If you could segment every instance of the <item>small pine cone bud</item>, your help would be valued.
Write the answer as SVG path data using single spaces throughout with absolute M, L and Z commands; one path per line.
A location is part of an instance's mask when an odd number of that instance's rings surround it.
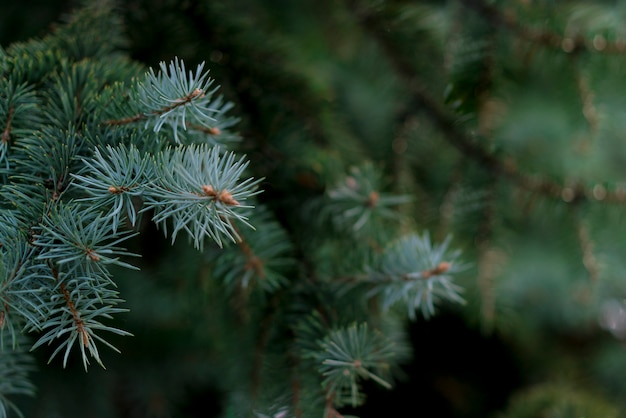
M 366 205 L 371 208 L 375 207 L 378 204 L 380 197 L 379 193 L 376 191 L 372 191 L 369 195 L 367 201 L 366 200 Z
M 120 194 L 126 192 L 130 190 L 131 189 L 125 186 L 118 187 L 116 186 L 110 186 L 108 189 L 108 191 L 112 194 Z
M 437 274 L 442 274 L 446 272 L 450 269 L 451 265 L 451 263 L 443 261 L 444 262 L 440 262 L 434 270 L 434 273 Z
M 446 272 L 450 269 L 451 265 L 451 263 L 443 261 L 433 268 L 429 270 L 425 270 L 421 272 L 421 275 L 423 279 L 428 279 L 434 276 L 442 274 Z
M 216 136 L 220 135 L 222 133 L 220 129 L 217 127 L 212 127 L 208 129 L 209 134 Z
M 235 199 L 233 198 L 231 193 L 226 190 L 222 190 L 217 196 L 217 200 L 225 204 L 234 206 L 238 206 L 239 202 Z
M 198 88 L 196 88 L 190 95 L 191 98 L 195 98 L 198 97 L 200 98 L 204 96 L 204 91 Z
M 87 249 L 87 255 L 91 261 L 97 262 L 100 261 L 100 258 L 98 254 L 90 249 Z
M 212 197 L 218 196 L 217 195 L 217 193 L 214 188 L 210 185 L 203 185 L 202 188 L 203 193 L 207 196 Z

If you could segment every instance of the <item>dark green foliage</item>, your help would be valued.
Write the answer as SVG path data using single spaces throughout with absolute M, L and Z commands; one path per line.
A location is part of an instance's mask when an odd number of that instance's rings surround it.
M 88 2 L 34 39 L 12 39 L 0 51 L 0 337 L 0 416 L 23 410 L 28 416 L 167 417 L 289 417 L 390 416 L 410 405 L 410 415 L 446 417 L 621 416 L 626 392 L 617 370 L 624 362 L 624 225 L 623 70 L 626 51 L 620 5 L 610 2 L 349 0 L 344 2 L 263 0 L 210 1 L 134 0 L 119 4 Z M 479 329 L 485 346 L 499 337 L 521 374 L 509 377 L 491 350 L 471 354 L 470 335 L 444 320 L 453 314 L 469 329 Z M 416 385 L 403 400 L 393 396 L 412 382 Z M 90 360 L 107 366 L 107 371 L 92 367 L 84 374 Z

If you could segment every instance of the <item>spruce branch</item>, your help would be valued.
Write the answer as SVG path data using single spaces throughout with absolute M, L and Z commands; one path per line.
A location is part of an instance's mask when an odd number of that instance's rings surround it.
M 261 179 L 248 178 L 242 181 L 240 179 L 248 164 L 242 157 L 237 160 L 233 152 L 221 156 L 219 147 L 210 148 L 205 144 L 185 147 L 168 148 L 155 156 L 155 174 L 158 179 L 153 185 L 144 191 L 145 205 L 143 211 L 150 209 L 154 210 L 153 219 L 174 242 L 179 231 L 186 231 L 197 249 L 202 249 L 205 237 L 211 237 L 219 246 L 223 245 L 223 236 L 237 243 L 238 235 L 231 221 L 236 221 L 250 227 L 244 210 L 252 207 L 244 204 L 245 200 L 259 193 L 257 189 Z M 168 234 L 168 221 L 172 222 L 172 231 Z
M 57 284 L 57 292 L 51 295 L 51 306 L 47 320 L 41 325 L 44 333 L 31 348 L 32 351 L 45 344 L 50 345 L 57 339 L 63 339 L 49 358 L 49 363 L 60 353 L 64 351 L 63 358 L 63 366 L 66 367 L 72 348 L 77 345 L 82 358 L 83 367 L 87 370 L 89 363 L 88 355 L 104 368 L 97 345 L 97 341 L 119 353 L 119 350 L 95 332 L 105 331 L 123 336 L 131 336 L 129 332 L 103 324 L 100 318 L 111 319 L 113 314 L 125 312 L 128 310 L 114 307 L 123 301 L 118 296 L 118 292 L 107 287 L 107 283 L 94 284 L 87 280 L 71 280 L 63 281 L 62 277 L 55 268 L 51 266 L 51 273 Z
M 111 345 L 95 331 L 107 331 L 122 335 L 130 335 L 125 331 L 106 326 L 99 320 L 125 310 L 114 307 L 122 301 L 110 287 L 114 285 L 108 269 L 109 264 L 135 268 L 120 258 L 134 255 L 117 246 L 135 234 L 120 230 L 122 219 L 128 219 L 133 226 L 139 214 L 135 207 L 136 199 L 146 199 L 144 210 L 154 210 L 156 223 L 175 217 L 173 239 L 180 228 L 193 232 L 198 247 L 209 228 L 230 234 L 230 221 L 235 218 L 247 225 L 245 216 L 234 210 L 249 208 L 241 203 L 255 194 L 258 181 L 250 180 L 238 181 L 247 164 L 241 158 L 237 161 L 232 153 L 221 158 L 217 148 L 194 146 L 152 154 L 141 152 L 135 144 L 100 147 L 100 140 L 88 131 L 86 136 L 81 135 L 71 126 L 95 119 L 92 108 L 97 100 L 108 100 L 110 94 L 124 86 L 117 84 L 100 95 L 98 81 L 84 77 L 98 73 L 98 68 L 85 63 L 68 66 L 67 71 L 57 73 L 45 98 L 52 112 L 46 115 L 52 120 L 55 113 L 70 124 L 69 130 L 56 129 L 53 122 L 17 145 L 11 158 L 17 173 L 0 191 L 7 205 L 6 216 L 16 213 L 15 228 L 6 225 L 3 236 L 26 230 L 30 258 L 18 267 L 10 267 L 2 290 L 2 323 L 15 335 L 15 317 L 26 331 L 45 330 L 32 349 L 62 339 L 50 360 L 62 352 L 66 364 L 72 347 L 78 346 L 86 369 L 89 355 L 102 365 L 96 342 Z M 193 108 L 206 94 L 197 85 L 205 89 L 210 85 L 200 65 L 195 76 L 189 72 L 190 81 L 186 85 L 184 65 L 177 61 L 171 64 L 167 75 L 148 73 L 148 88 L 143 84 L 143 106 L 158 95 L 145 89 L 181 93 L 175 88 L 192 89 L 183 99 L 170 100 L 161 112 L 151 111 L 148 115 L 169 118 L 174 130 L 180 125 L 185 128 L 185 110 L 177 114 L 181 107 Z M 189 181 L 196 186 L 193 195 L 207 200 L 202 206 L 212 207 L 213 217 L 208 219 L 196 210 L 196 223 L 192 226 L 194 214 L 180 205 L 171 213 L 162 208 L 178 202 L 168 200 Z M 225 113 L 232 105 L 219 98 L 214 101 L 218 113 Z M 206 113 L 191 112 L 189 119 L 199 124 Z M 215 122 L 226 129 L 235 123 L 233 118 Z M 62 198 L 71 180 L 74 186 L 67 198 Z M 95 146 L 92 157 L 86 157 L 88 145 Z M 215 126 L 209 134 L 221 134 Z M 129 140 L 140 138 L 131 132 Z M 51 295 L 50 301 L 45 301 L 45 295 Z M 29 287 L 36 284 L 38 291 Z
M 399 195 L 385 192 L 386 185 L 383 178 L 382 171 L 371 163 L 366 163 L 361 166 L 351 168 L 350 174 L 327 190 L 325 199 L 321 208 L 321 219 L 330 218 L 336 228 L 340 231 L 345 231 L 357 238 L 367 238 L 376 251 L 387 238 L 388 223 L 400 222 L 401 218 L 395 207 L 409 202 L 413 199 L 407 195 Z
M 156 73 L 150 68 L 143 81 L 138 83 L 132 91 L 133 101 L 143 104 L 143 110 L 139 113 L 119 119 L 107 119 L 104 124 L 115 126 L 128 124 L 139 121 L 145 121 L 145 128 L 151 127 L 154 132 L 159 132 L 165 125 L 171 130 L 177 143 L 181 142 L 179 135 L 179 128 L 186 130 L 188 125 L 199 125 L 208 129 L 215 128 L 216 116 L 220 109 L 211 107 L 211 99 L 217 88 L 209 89 L 215 80 L 208 78 L 208 73 L 203 71 L 204 63 L 199 64 L 195 72 L 186 73 L 186 69 L 183 61 L 177 58 L 168 65 L 164 62 L 160 62 L 160 70 Z M 214 105 L 222 105 L 221 101 L 216 101 Z
M 95 332 L 106 331 L 121 335 L 131 335 L 125 331 L 104 325 L 99 318 L 111 319 L 114 314 L 127 311 L 116 307 L 122 300 L 117 297 L 118 292 L 109 288 L 114 285 L 106 266 L 115 265 L 130 268 L 136 268 L 119 258 L 133 255 L 116 245 L 132 236 L 131 232 L 113 233 L 110 223 L 104 222 L 100 213 L 65 203 L 61 203 L 50 208 L 43 218 L 34 235 L 33 247 L 37 252 L 35 263 L 31 268 L 31 280 L 40 281 L 42 291 L 51 293 L 49 301 L 40 301 L 45 310 L 41 316 L 30 320 L 25 328 L 30 331 L 41 330 L 45 332 L 31 348 L 33 350 L 44 344 L 50 344 L 57 339 L 65 338 L 50 357 L 50 361 L 65 348 L 63 363 L 65 367 L 73 345 L 78 345 L 85 370 L 89 363 L 88 354 L 102 365 L 96 342 L 102 343 L 116 350 L 113 346 Z
M 146 115 L 142 113 L 137 113 L 137 114 L 119 119 L 112 120 L 114 119 L 104 121 L 103 123 L 112 126 L 126 125 L 129 124 L 147 119 Z
M 0 138 L 1 142 L 2 140 L 2 144 L 6 149 L 6 145 L 10 142 L 11 136 L 11 124 L 12 124 L 15 111 L 15 107 L 10 106 L 7 113 L 6 120 L 5 128 Z M 4 158 L 5 150 L 2 155 Z
M 415 312 L 419 309 L 426 319 L 435 314 L 435 303 L 441 298 L 452 302 L 465 303 L 460 294 L 462 289 L 452 281 L 453 275 L 464 270 L 466 266 L 458 260 L 461 251 L 449 251 L 450 237 L 446 238 L 442 244 L 432 245 L 428 232 L 421 235 L 409 235 L 392 244 L 384 253 L 378 269 L 371 269 L 365 280 L 375 285 L 369 293 L 370 296 L 379 295 L 383 309 L 386 310 L 396 303 L 401 302 L 405 305 L 410 319 L 415 320 L 416 316 Z
M 134 256 L 136 255 L 116 246 L 136 234 L 128 231 L 114 233 L 111 223 L 106 221 L 99 212 L 63 203 L 54 207 L 44 216 L 33 244 L 41 250 L 36 259 L 49 261 L 61 268 L 64 274 L 70 276 L 77 275 L 96 278 L 108 277 L 107 265 L 116 265 L 127 268 L 133 269 L 137 268 L 120 259 L 124 256 Z
M 332 399 L 334 405 L 339 406 L 350 404 L 354 406 L 360 405 L 363 401 L 360 385 L 361 381 L 370 379 L 390 390 L 391 386 L 388 376 L 395 352 L 393 342 L 387 339 L 377 330 L 370 330 L 366 323 L 358 324 L 354 323 L 348 327 L 331 331 L 325 339 L 319 343 L 322 350 L 315 354 L 321 361 L 320 371 L 324 377 L 323 384 L 327 393 L 327 399 Z
M 123 219 L 128 219 L 131 225 L 135 227 L 138 216 L 134 199 L 140 198 L 144 188 L 148 186 L 152 180 L 152 159 L 142 155 L 136 145 L 132 144 L 128 148 L 122 145 L 115 147 L 108 146 L 103 150 L 96 148 L 91 160 L 83 159 L 84 167 L 81 174 L 71 174 L 74 179 L 73 186 L 83 190 L 88 196 L 78 200 L 90 203 L 94 209 L 101 208 L 107 211 L 105 218 L 110 220 L 113 232 L 117 231 Z

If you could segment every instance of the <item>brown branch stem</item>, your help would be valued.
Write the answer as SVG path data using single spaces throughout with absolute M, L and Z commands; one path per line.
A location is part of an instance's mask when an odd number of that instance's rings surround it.
M 76 328 L 81 338 L 83 344 L 86 348 L 88 346 L 90 337 L 85 327 L 82 319 L 71 298 L 70 292 L 69 292 L 64 283 L 60 283 L 59 288 L 64 298 L 66 305 L 70 311 L 72 315 Z M 59 281 L 58 272 L 55 267 L 52 267 L 52 271 L 54 279 L 58 282 Z
M 61 283 L 60 286 L 61 293 L 63 294 L 67 306 L 72 314 L 76 327 L 78 331 L 81 336 L 84 347 L 88 346 L 89 337 L 87 331 L 85 330 L 84 323 L 80 317 L 80 313 L 76 310 L 74 302 L 71 300 L 69 292 L 66 287 L 64 283 Z
M 128 124 L 142 120 L 146 119 L 148 117 L 144 114 L 137 114 L 132 116 L 120 119 L 112 120 L 107 120 L 103 122 L 104 124 L 112 126 L 119 126 Z
M 342 415 L 337 411 L 333 405 L 334 399 L 334 395 L 331 395 L 327 397 L 325 407 L 324 418 L 343 418 L 343 415 Z
M 4 327 L 6 320 L 6 315 L 8 314 L 9 310 L 9 306 L 5 301 L 3 304 L 3 308 L 5 308 L 1 311 L 0 312 L 0 329 L 1 331 Z
M 594 248 L 594 243 L 590 236 L 589 230 L 586 224 L 577 218 L 576 221 L 576 230 L 579 244 L 582 255 L 582 262 L 592 283 L 597 283 L 599 279 L 601 270 L 599 263 L 595 255 Z
M 10 141 L 11 135 L 11 128 L 12 122 L 14 115 L 15 110 L 13 106 L 11 106 L 8 113 L 7 118 L 6 126 L 3 132 L 0 137 L 1 142 L 7 145 Z
M 112 126 L 117 126 L 124 125 L 139 121 L 144 120 L 149 116 L 160 116 L 175 109 L 175 108 L 186 105 L 196 98 L 200 98 L 204 96 L 204 92 L 200 89 L 195 89 L 195 90 L 183 97 L 175 100 L 171 105 L 162 108 L 149 114 L 140 113 L 126 118 L 107 120 L 102 123 Z

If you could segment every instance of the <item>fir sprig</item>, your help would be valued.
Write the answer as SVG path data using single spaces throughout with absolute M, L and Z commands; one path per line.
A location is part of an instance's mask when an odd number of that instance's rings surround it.
M 250 226 L 242 209 L 251 208 L 243 202 L 258 193 L 257 187 L 261 180 L 250 178 L 240 181 L 248 164 L 241 156 L 238 160 L 233 152 L 221 156 L 218 146 L 211 148 L 206 145 L 185 147 L 169 148 L 155 156 L 155 171 L 158 181 L 145 190 L 146 209 L 154 210 L 153 220 L 162 228 L 165 234 L 170 236 L 173 243 L 179 231 L 186 231 L 196 248 L 203 249 L 204 237 L 211 237 L 220 247 L 224 237 L 236 242 L 239 235 L 233 225 L 234 221 Z M 168 221 L 171 221 L 171 232 L 168 232 Z
M 50 357 L 49 362 L 53 360 L 59 353 L 63 352 L 63 366 L 65 367 L 73 347 L 78 346 L 85 371 L 89 364 L 88 355 L 95 359 L 97 363 L 103 367 L 96 341 L 102 343 L 117 352 L 120 351 L 98 334 L 103 331 L 125 336 L 131 336 L 129 332 L 103 324 L 102 319 L 111 319 L 113 314 L 127 312 L 127 309 L 114 307 L 123 302 L 118 296 L 118 291 L 109 288 L 107 283 L 93 284 L 87 277 L 84 281 L 80 276 L 66 283 L 60 283 L 50 300 L 51 308 L 48 314 L 48 318 L 41 326 L 45 332 L 30 349 L 34 350 L 44 344 L 50 345 L 58 339 L 63 339 Z
M 363 402 L 360 386 L 360 381 L 371 379 L 387 389 L 391 389 L 391 383 L 388 376 L 395 352 L 394 343 L 383 336 L 379 331 L 370 329 L 366 323 L 356 324 L 347 327 L 331 331 L 325 339 L 319 343 L 323 351 L 317 354 L 322 359 L 320 370 L 324 378 L 323 384 L 327 391 L 327 397 L 332 398 L 336 406 L 341 406 L 348 403 L 355 407 Z
M 416 319 L 415 311 L 420 310 L 423 316 L 427 318 L 435 314 L 435 303 L 441 299 L 464 304 L 464 300 L 461 296 L 462 289 L 453 282 L 453 275 L 464 270 L 467 266 L 459 260 L 460 251 L 450 251 L 449 247 L 451 240 L 449 236 L 442 244 L 433 244 L 427 231 L 421 236 L 413 234 L 405 237 L 394 243 L 384 252 L 379 269 L 370 271 L 368 280 L 375 284 L 369 295 L 380 295 L 383 309 L 387 309 L 399 302 L 404 304 L 411 319 Z
M 140 197 L 144 188 L 149 184 L 153 167 L 151 159 L 143 156 L 135 145 L 131 144 L 129 148 L 123 145 L 115 147 L 108 146 L 103 150 L 96 148 L 92 160 L 83 159 L 85 168 L 81 174 L 72 174 L 74 186 L 83 190 L 88 196 L 79 200 L 91 203 L 93 208 L 103 208 L 106 212 L 106 218 L 110 220 L 112 229 L 115 233 L 125 217 L 133 227 L 137 221 L 136 199 Z
M 166 126 L 171 127 L 175 141 L 179 143 L 178 128 L 186 129 L 187 124 L 197 124 L 209 128 L 217 120 L 213 117 L 218 110 L 209 108 L 211 98 L 216 89 L 210 90 L 213 80 L 208 77 L 208 73 L 203 71 L 204 63 L 200 64 L 194 73 L 186 73 L 184 62 L 177 58 L 168 65 L 164 62 L 160 62 L 160 71 L 156 74 L 152 68 L 147 74 L 144 82 L 138 85 L 137 93 L 139 102 L 143 103 L 146 109 L 144 113 L 146 117 L 145 127 L 150 126 L 156 133 Z
M 397 195 L 383 192 L 385 186 L 382 171 L 371 162 L 358 167 L 352 167 L 349 175 L 327 191 L 328 200 L 325 204 L 323 211 L 329 214 L 333 221 L 340 229 L 349 230 L 356 234 L 362 235 L 381 230 L 383 222 L 398 219 L 398 213 L 393 208 L 398 205 L 409 202 L 411 198 L 405 195 Z
M 116 265 L 133 269 L 137 269 L 120 258 L 135 255 L 116 245 L 134 235 L 128 231 L 113 233 L 111 224 L 105 220 L 99 212 L 85 209 L 75 205 L 60 204 L 59 206 L 52 208 L 42 221 L 39 232 L 35 236 L 34 245 L 41 249 L 37 259 L 50 261 L 63 270 L 64 274 L 71 275 L 76 274 L 88 276 L 108 275 L 107 265 Z

